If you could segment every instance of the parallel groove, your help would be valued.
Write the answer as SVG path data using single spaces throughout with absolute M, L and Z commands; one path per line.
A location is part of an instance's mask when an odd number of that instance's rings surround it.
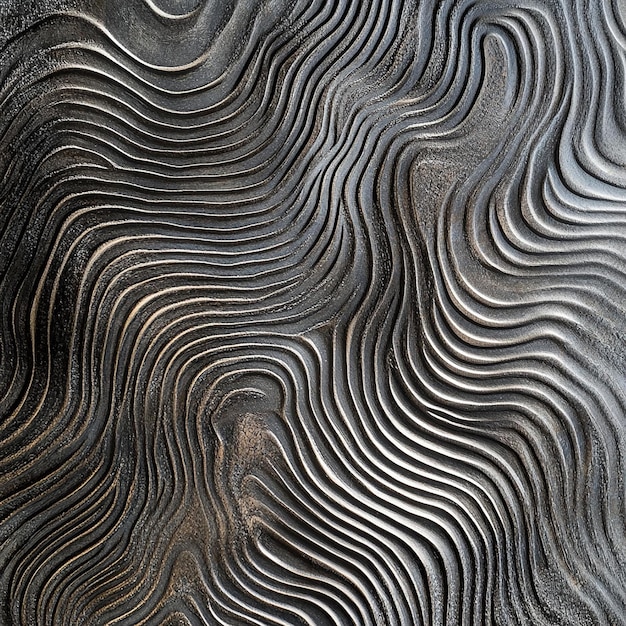
M 23 7 L 15 0 L 0 1 L 0 619 L 1 625 L 358 625 L 625 624 L 626 609 L 625 453 L 626 127 L 626 11 L 618 0 L 441 0 L 265 0 L 213 2 L 48 0 Z

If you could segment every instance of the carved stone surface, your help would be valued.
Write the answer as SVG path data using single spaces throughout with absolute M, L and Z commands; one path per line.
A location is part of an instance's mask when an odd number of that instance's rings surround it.
M 0 622 L 1 626 L 188 625 L 353 626 L 626 624 L 626 537 L 624 465 L 626 461 L 626 5 L 617 0 L 0 0 Z

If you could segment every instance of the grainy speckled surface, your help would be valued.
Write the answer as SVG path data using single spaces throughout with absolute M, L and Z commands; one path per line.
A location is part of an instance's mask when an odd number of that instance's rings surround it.
M 0 0 L 0 626 L 192 625 L 353 626 L 626 625 L 626 537 L 624 478 L 626 443 L 626 5 L 621 0 Z

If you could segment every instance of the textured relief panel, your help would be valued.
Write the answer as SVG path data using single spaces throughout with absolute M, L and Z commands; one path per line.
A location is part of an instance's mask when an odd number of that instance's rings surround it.
M 626 624 L 626 535 L 624 470 L 626 446 L 626 5 L 618 0 L 0 0 L 0 624 L 9 626 L 178 625 L 418 626 Z

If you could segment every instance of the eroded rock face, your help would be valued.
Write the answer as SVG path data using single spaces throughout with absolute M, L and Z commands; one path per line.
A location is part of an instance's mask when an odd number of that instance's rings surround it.
M 7 0 L 0 7 L 0 623 L 9 625 L 190 624 L 320 625 L 621 624 L 626 614 L 626 538 L 624 512 L 626 277 L 626 123 L 623 100 L 626 29 L 619 1 L 351 1 L 51 0 L 27 3 Z

